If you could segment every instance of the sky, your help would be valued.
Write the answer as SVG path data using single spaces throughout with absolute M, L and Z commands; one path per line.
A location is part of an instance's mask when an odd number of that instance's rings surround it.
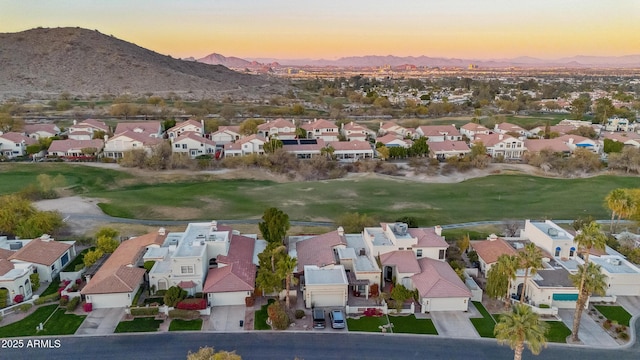
M 99 31 L 166 55 L 183 58 L 192 56 L 198 58 L 214 53 L 248 59 L 261 58 L 300 59 L 334 59 L 347 56 L 382 55 L 440 57 L 474 59 L 497 59 L 524 56 L 551 59 L 578 55 L 613 56 L 640 54 L 640 0 L 351 0 L 85 0 L 0 0 L 0 33 L 22 31 L 38 27 L 80 27 Z

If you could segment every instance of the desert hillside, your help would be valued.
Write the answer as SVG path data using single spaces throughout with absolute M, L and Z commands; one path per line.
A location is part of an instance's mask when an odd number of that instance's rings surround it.
M 67 92 L 74 94 L 166 93 L 171 92 L 191 94 L 195 97 L 216 97 L 253 98 L 282 92 L 286 85 L 275 79 L 235 72 L 219 65 L 210 65 L 192 61 L 184 61 L 154 52 L 136 45 L 96 31 L 78 28 L 39 28 L 16 33 L 0 33 L 0 97 L 14 96 L 28 93 L 54 93 Z

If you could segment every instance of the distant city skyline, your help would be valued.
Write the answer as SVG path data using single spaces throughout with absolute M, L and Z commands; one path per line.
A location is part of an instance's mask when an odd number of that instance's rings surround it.
M 242 58 L 317 59 L 333 59 L 349 56 L 380 55 L 445 57 L 486 60 L 527 56 L 545 59 L 553 59 L 578 55 L 605 56 L 620 56 L 640 53 L 640 0 L 541 0 L 531 1 L 497 0 L 399 0 L 394 2 L 375 0 L 335 0 L 313 1 L 271 0 L 197 0 L 183 1 L 161 0 L 84 0 L 0 0 L 0 32 L 18 32 L 37 27 L 79 27 L 94 29 L 160 53 L 182 58 L 189 57 L 201 58 L 213 52 Z

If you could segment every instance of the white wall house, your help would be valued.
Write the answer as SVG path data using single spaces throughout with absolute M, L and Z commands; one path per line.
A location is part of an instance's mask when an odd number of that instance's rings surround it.
M 304 286 L 303 295 L 306 308 L 321 307 L 342 307 L 347 304 L 348 294 L 348 286 L 349 284 L 344 267 L 339 265 L 323 268 L 311 265 L 304 266 Z
M 178 123 L 174 126 L 166 131 L 166 133 L 169 139 L 172 140 L 176 139 L 182 135 L 190 132 L 195 133 L 201 136 L 204 136 L 204 119 L 199 122 L 191 119 L 186 121 Z
M 300 125 L 307 133 L 307 139 L 321 139 L 327 142 L 338 141 L 339 129 L 337 125 L 333 122 L 322 119 L 314 119 L 313 121 L 309 121 Z
M 142 150 L 150 152 L 153 147 L 159 144 L 163 141 L 161 138 L 149 136 L 148 134 L 138 133 L 130 131 L 125 132 L 106 139 L 104 149 L 104 156 L 115 159 L 119 159 L 123 157 L 125 152 L 136 150 Z
M 186 154 L 191 158 L 195 158 L 201 155 L 214 155 L 216 151 L 216 143 L 213 141 L 202 136 L 195 132 L 187 132 L 180 134 L 177 138 L 173 138 L 171 147 L 173 153 Z
M 61 271 L 64 266 L 76 256 L 75 241 L 56 241 L 48 235 L 44 234 L 39 238 L 31 240 L 21 240 L 22 247 L 9 257 L 9 260 L 16 264 L 24 263 L 33 265 L 33 272 L 38 273 L 41 282 L 51 282 L 56 275 Z
M 267 140 L 263 137 L 255 134 L 250 136 L 243 138 L 233 143 L 229 143 L 224 145 L 224 152 L 225 156 L 242 156 L 252 154 L 264 154 L 264 145 Z
M 72 126 L 67 129 L 68 138 L 72 140 L 90 140 L 94 138 L 94 133 L 98 131 L 102 131 L 107 135 L 110 131 L 109 127 L 103 122 L 98 120 L 92 119 L 87 119 L 79 123 L 75 119 Z
M 27 155 L 26 148 L 27 150 L 27 146 L 32 145 L 38 143 L 35 139 L 28 137 L 16 132 L 0 133 L 0 156 L 3 156 L 9 159 L 13 158 Z
M 472 144 L 476 144 L 482 142 L 485 146 L 487 150 L 487 154 L 494 158 L 502 156 L 508 160 L 520 160 L 526 149 L 523 141 L 507 134 L 497 133 L 486 135 L 477 134 L 475 138 L 472 142 Z
M 30 277 L 34 270 L 35 269 L 33 265 L 29 263 L 19 262 L 15 263 L 5 258 L 0 258 L 0 290 L 5 289 L 7 294 L 7 304 L 9 305 L 13 304 L 16 295 L 22 295 L 26 301 L 31 298 L 33 293 Z

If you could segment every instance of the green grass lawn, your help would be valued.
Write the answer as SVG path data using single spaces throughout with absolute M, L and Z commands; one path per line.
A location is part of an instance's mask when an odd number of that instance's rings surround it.
M 198 210 L 192 215 L 198 219 L 226 218 L 239 219 L 260 217 L 266 208 L 273 206 L 273 198 L 286 199 L 277 206 L 290 215 L 292 220 L 336 219 L 345 212 L 359 212 L 374 216 L 383 221 L 391 221 L 402 216 L 415 216 L 421 226 L 485 220 L 539 218 L 573 219 L 580 215 L 591 215 L 597 218 L 606 218 L 610 215 L 602 204 L 607 193 L 616 188 L 637 187 L 637 177 L 602 176 L 586 179 L 553 179 L 521 175 L 497 175 L 474 179 L 454 184 L 426 184 L 402 179 L 354 178 L 323 181 L 280 183 L 252 180 L 216 180 L 207 175 L 193 177 L 192 181 L 170 181 L 154 184 L 139 182 L 131 175 L 119 171 L 82 166 L 82 171 L 77 171 L 79 165 L 63 164 L 0 164 L 0 172 L 3 180 L 0 184 L 0 194 L 16 191 L 29 183 L 33 183 L 38 173 L 63 175 L 76 192 L 86 196 L 106 199 L 102 207 L 107 213 L 118 216 L 154 219 L 169 219 L 170 214 L 157 210 L 161 208 L 183 207 Z M 392 207 L 387 204 L 399 204 Z
M 273 299 L 269 299 L 267 304 L 261 306 L 261 309 L 255 312 L 254 321 L 254 330 L 271 330 L 271 328 L 266 322 L 268 318 L 267 307 L 272 303 L 276 301 Z
M 416 319 L 415 315 L 412 314 L 408 316 L 390 316 L 389 320 L 393 325 L 393 333 L 401 333 L 424 334 L 428 334 L 437 335 L 438 333 L 431 319 Z
M 617 321 L 621 325 L 629 326 L 629 322 L 631 318 L 631 314 L 630 314 L 621 306 L 599 305 L 593 305 L 597 310 L 608 319 L 613 321 Z
M 152 317 L 146 317 L 144 318 L 136 318 L 130 321 L 121 321 L 117 326 L 114 332 L 116 333 L 137 332 L 154 332 L 158 330 L 160 325 L 164 320 L 156 320 Z
M 54 304 L 40 307 L 31 314 L 22 320 L 2 327 L 0 327 L 0 338 L 4 337 L 57 335 L 70 335 L 75 333 L 84 320 L 86 316 L 80 316 L 73 314 L 66 314 L 64 309 L 57 309 L 58 305 Z M 41 323 L 47 321 L 42 332 L 37 332 L 36 327 Z
M 548 342 L 561 343 L 566 343 L 566 338 L 571 334 L 571 330 L 561 321 L 545 321 L 549 326 L 546 336 Z
M 476 308 L 484 316 L 481 318 L 471 318 L 470 320 L 473 325 L 476 329 L 478 333 L 481 337 L 494 338 L 494 329 L 497 319 L 496 321 L 480 302 L 472 302 Z
M 347 318 L 348 331 L 370 332 L 381 332 L 379 326 L 386 325 L 387 321 L 386 316 L 375 317 L 371 316 L 361 316 L 359 319 Z
M 188 320 L 175 319 L 170 322 L 169 331 L 198 331 L 202 329 L 202 325 L 203 321 L 202 319 Z
M 42 297 L 56 293 L 60 287 L 61 284 L 59 276 L 56 276 L 49 285 L 43 292 L 40 296 Z

